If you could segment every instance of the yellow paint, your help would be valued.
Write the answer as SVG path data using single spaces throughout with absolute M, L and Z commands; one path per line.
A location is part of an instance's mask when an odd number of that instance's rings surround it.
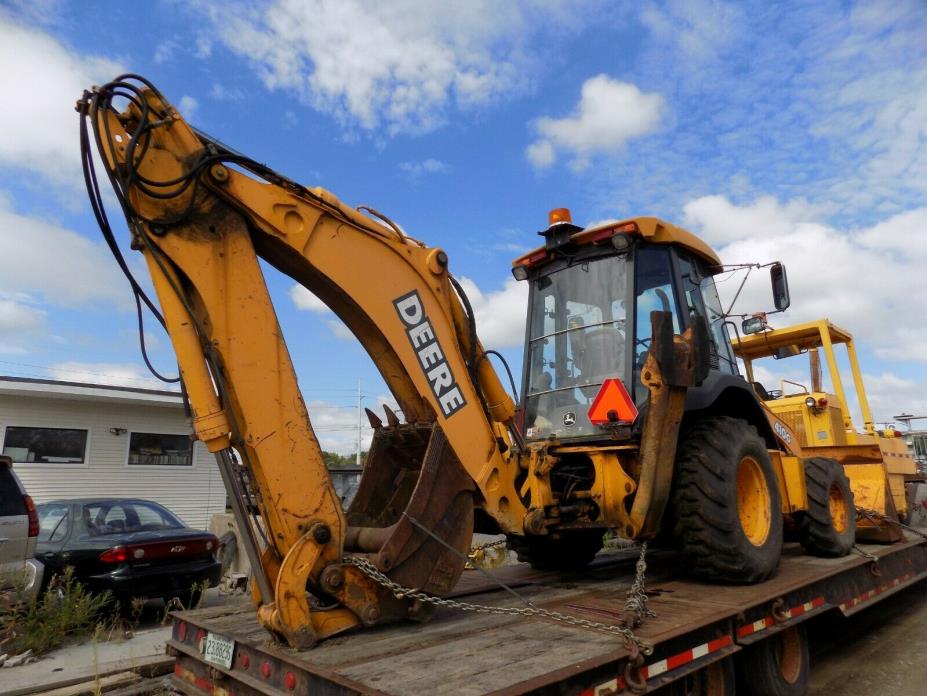
M 737 467 L 736 482 L 736 491 L 739 520 L 744 533 L 751 544 L 758 547 L 762 546 L 768 537 L 771 527 L 771 498 L 763 471 L 756 459 L 748 456 L 743 458 Z
M 885 470 L 883 464 L 858 464 L 854 465 L 845 465 L 844 469 L 849 479 L 856 506 L 884 512 L 886 503 L 885 498 L 887 483 Z
M 833 527 L 839 533 L 846 531 L 849 523 L 849 517 L 851 513 L 849 509 L 840 487 L 835 484 L 833 484 L 828 492 L 828 507 Z M 851 514 L 855 515 L 855 510 Z
M 782 511 L 787 514 L 804 510 L 807 506 L 807 494 L 805 474 L 802 460 L 795 456 L 789 456 L 773 450 L 770 454 L 779 487 Z

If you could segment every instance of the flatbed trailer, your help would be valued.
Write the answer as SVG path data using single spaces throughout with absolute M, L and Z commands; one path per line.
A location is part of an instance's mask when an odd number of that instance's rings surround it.
M 677 555 L 666 551 L 648 552 L 647 592 L 654 615 L 635 632 L 655 646 L 642 667 L 629 668 L 629 651 L 618 637 L 579 626 L 516 615 L 473 614 L 439 607 L 430 621 L 423 624 L 394 624 L 335 637 L 308 650 L 296 651 L 273 643 L 258 622 L 251 602 L 173 613 L 173 634 L 166 651 L 175 656 L 173 686 L 189 695 L 312 694 L 420 695 L 427 694 L 572 694 L 586 696 L 649 692 L 723 668 L 733 674 L 732 657 L 752 645 L 829 611 L 849 616 L 927 577 L 927 541 L 908 532 L 903 541 L 890 545 L 863 545 L 848 557 L 828 559 L 805 555 L 797 545 L 787 545 L 777 575 L 762 584 L 741 586 L 717 585 L 679 576 Z M 634 576 L 636 549 L 601 555 L 585 570 L 569 574 L 537 571 L 523 564 L 491 571 L 533 605 L 581 619 L 616 625 L 621 621 L 625 596 Z M 465 573 L 452 595 L 461 601 L 488 606 L 516 606 L 518 600 L 476 571 Z M 209 633 L 234 641 L 229 668 L 205 660 L 202 652 Z

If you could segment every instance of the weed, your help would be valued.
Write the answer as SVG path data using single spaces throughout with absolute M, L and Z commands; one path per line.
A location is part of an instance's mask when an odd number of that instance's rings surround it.
M 41 598 L 32 602 L 9 601 L 0 607 L 0 643 L 5 651 L 15 653 L 31 650 L 36 655 L 44 653 L 60 645 L 69 637 L 90 632 L 97 622 L 99 616 L 111 600 L 109 593 L 94 595 L 87 591 L 73 576 L 73 568 L 65 568 L 64 574 L 54 578 Z

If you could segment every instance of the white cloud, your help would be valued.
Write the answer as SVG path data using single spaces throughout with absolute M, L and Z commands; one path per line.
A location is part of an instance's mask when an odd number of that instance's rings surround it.
M 543 0 L 515 4 L 479 0 L 463 3 L 423 3 L 411 0 L 383 3 L 353 0 L 339 2 L 278 0 L 263 6 L 242 3 L 198 4 L 213 26 L 217 38 L 229 50 L 248 59 L 267 88 L 292 90 L 316 109 L 335 116 L 346 125 L 370 131 L 384 129 L 388 134 L 429 132 L 443 124 L 452 110 L 478 108 L 509 98 L 529 88 L 535 65 L 539 63 L 533 42 L 556 25 L 561 40 L 576 27 L 574 11 Z
M 0 94 L 23 96 L 14 101 L 8 96 L 6 105 L 0 112 L 0 166 L 36 172 L 52 183 L 65 186 L 70 194 L 83 188 L 77 133 L 77 116 L 73 106 L 85 89 L 113 78 L 122 71 L 116 62 L 102 57 L 85 56 L 64 45 L 47 33 L 16 22 L 6 11 L 0 8 L 0 64 L 8 67 L 0 73 Z M 18 70 L 10 66 L 23 66 Z
M 330 311 L 328 307 L 321 300 L 305 287 L 295 283 L 289 290 L 289 294 L 291 299 L 298 309 L 310 311 L 318 313 L 326 313 Z
M 542 140 L 530 144 L 526 149 L 525 154 L 528 159 L 536 168 L 543 169 L 552 165 L 556 159 L 556 153 L 554 148 L 550 141 Z
M 55 364 L 47 368 L 48 376 L 52 379 L 64 381 L 78 382 L 176 391 L 180 389 L 176 383 L 165 383 L 152 376 L 145 368 L 135 364 L 125 363 L 91 362 L 67 361 Z
M 927 253 L 924 231 L 927 227 L 927 207 L 893 216 L 863 230 L 842 230 L 816 220 L 813 209 L 800 201 L 786 206 L 767 196 L 746 205 L 735 205 L 722 196 L 709 196 L 690 201 L 684 208 L 685 223 L 714 246 L 724 262 L 731 263 L 782 261 L 787 265 L 792 305 L 785 315 L 771 318 L 774 326 L 826 317 L 853 333 L 862 347 L 874 351 L 878 355 L 909 361 L 927 362 L 927 351 L 923 347 L 926 336 L 920 325 L 923 303 L 920 294 Z M 768 271 L 754 271 L 733 311 L 743 313 L 772 309 Z M 727 306 L 739 286 L 741 278 L 720 276 L 719 290 Z
M 508 278 L 501 289 L 485 293 L 469 278 L 460 277 L 459 281 L 464 289 L 475 313 L 477 334 L 485 349 L 499 349 L 511 347 L 522 346 L 524 340 L 527 309 L 528 284 Z
M 744 11 L 736 5 L 718 0 L 670 0 L 660 5 L 650 2 L 642 6 L 640 17 L 642 22 L 654 35 L 661 46 L 671 43 L 684 57 L 690 69 L 699 69 L 703 63 L 718 60 L 721 53 L 746 29 Z
M 107 249 L 75 232 L 38 219 L 20 215 L 5 207 L 0 198 L 0 256 L 3 260 L 4 269 L 0 276 L 0 291 L 33 293 L 47 303 L 71 307 L 89 303 L 102 303 L 127 306 L 129 289 Z
M 541 117 L 533 123 L 540 138 L 526 149 L 527 158 L 537 167 L 547 167 L 555 163 L 557 150 L 571 156 L 573 168 L 582 169 L 588 165 L 591 157 L 601 154 L 613 155 L 619 152 L 627 141 L 651 133 L 659 125 L 664 108 L 664 97 L 655 93 L 644 93 L 635 85 L 601 74 L 586 80 L 581 89 L 581 97 L 572 114 L 563 118 Z
M 308 311 L 322 315 L 327 326 L 335 337 L 344 340 L 357 340 L 350 330 L 320 299 L 302 285 L 294 284 L 289 291 L 290 298 L 298 309 Z
M 153 59 L 156 64 L 161 64 L 170 61 L 179 47 L 177 39 L 168 39 L 157 45 L 154 54 Z
M 355 336 L 345 324 L 337 318 L 326 319 L 326 324 L 334 335 L 338 338 L 344 340 L 355 340 Z
M 199 103 L 195 98 L 187 95 L 185 95 L 180 98 L 178 105 L 178 109 L 186 121 L 190 122 L 195 118 Z
M 194 56 L 200 59 L 206 59 L 210 58 L 212 54 L 213 40 L 210 36 L 204 33 L 198 33 L 196 40 Z
M 434 158 L 429 158 L 419 162 L 406 161 L 399 164 L 399 169 L 409 174 L 413 177 L 417 177 L 425 174 L 442 173 L 446 172 L 448 168 L 446 164 Z
M 22 354 L 27 352 L 32 340 L 47 333 L 47 312 L 35 306 L 32 298 L 24 293 L 0 293 L 0 353 Z
M 64 3 L 63 0 L 6 0 L 10 10 L 15 14 L 30 22 L 41 24 L 55 24 L 59 19 L 62 7 Z
M 894 416 L 906 413 L 920 415 L 927 413 L 927 384 L 899 376 L 891 371 L 884 371 L 877 374 L 864 374 L 864 380 L 867 390 L 867 394 L 874 420 L 878 423 L 892 421 Z
M 236 102 L 244 101 L 245 96 L 244 92 L 238 87 L 234 87 L 230 88 L 220 83 L 215 83 L 210 90 L 209 95 L 212 99 L 219 101 Z
M 28 331 L 42 328 L 45 323 L 46 312 L 30 306 L 22 302 L 5 297 L 0 297 L 0 333 Z

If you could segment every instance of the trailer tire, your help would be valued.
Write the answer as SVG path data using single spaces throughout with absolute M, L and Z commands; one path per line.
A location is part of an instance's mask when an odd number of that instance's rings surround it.
M 666 691 L 658 691 L 666 696 L 734 696 L 736 687 L 735 667 L 733 658 L 728 657 L 716 661 L 694 672 L 676 680 L 666 687 Z
M 540 570 L 555 570 L 559 571 L 579 569 L 589 564 L 594 558 L 603 545 L 604 530 L 598 530 L 564 533 L 556 538 L 550 535 L 538 536 L 509 536 L 509 545 L 516 553 L 519 561 L 528 563 L 533 567 Z
M 779 563 L 783 540 L 783 521 L 778 484 L 765 443 L 754 427 L 745 421 L 729 417 L 714 416 L 702 418 L 682 435 L 677 453 L 673 500 L 674 535 L 686 565 L 694 575 L 715 581 L 749 584 L 763 581 L 774 573 Z
M 854 499 L 848 478 L 841 465 L 836 460 L 820 457 L 813 457 L 804 460 L 808 507 L 803 516 L 799 540 L 809 554 L 826 557 L 841 557 L 849 554 L 855 544 L 856 518 Z
M 808 643 L 804 625 L 799 624 L 790 627 L 772 636 L 744 648 L 738 656 L 738 685 L 740 693 L 745 693 L 749 696 L 802 696 L 807 692 L 810 669 Z

